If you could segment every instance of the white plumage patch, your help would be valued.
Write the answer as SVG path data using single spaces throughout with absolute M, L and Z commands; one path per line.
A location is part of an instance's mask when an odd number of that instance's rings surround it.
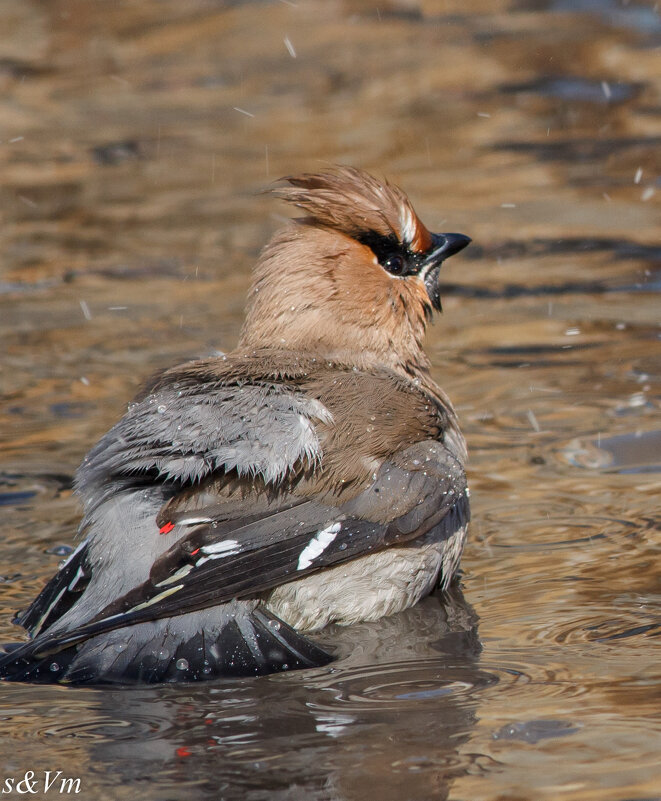
M 173 574 L 157 584 L 155 586 L 159 587 L 166 586 L 173 583 L 186 576 L 193 569 L 193 565 L 186 565 L 180 569 Z
M 326 528 L 318 532 L 310 541 L 300 554 L 297 567 L 297 570 L 301 570 L 310 566 L 313 560 L 317 558 L 334 540 L 341 527 L 341 523 L 334 523 Z
M 204 555 L 196 561 L 195 566 L 198 567 L 210 560 L 221 559 L 234 554 L 239 553 L 241 549 L 237 540 L 233 540 L 229 539 L 201 547 L 201 551 Z
M 138 604 L 127 611 L 126 614 L 129 614 L 151 606 L 163 600 L 183 588 L 184 584 L 180 584 L 165 590 L 159 594 L 143 602 Z M 112 617 L 118 617 L 121 615 L 116 615 L 107 619 L 112 619 Z
M 235 540 L 229 539 L 227 540 L 223 540 L 219 542 L 204 546 L 201 548 L 202 552 L 208 555 L 213 555 L 224 556 L 236 553 L 240 550 L 239 543 Z
M 84 576 L 84 572 L 81 566 L 79 566 L 75 575 L 71 581 L 68 586 L 68 590 L 72 591 L 76 585 L 80 578 Z
M 36 637 L 44 623 L 47 619 L 53 609 L 60 600 L 67 588 L 65 585 L 58 593 L 46 610 L 41 616 L 31 631 L 31 635 Z
M 403 205 L 400 209 L 400 215 L 401 237 L 404 242 L 409 244 L 413 242 L 416 236 L 418 226 L 417 221 L 409 208 Z
M 204 523 L 212 522 L 212 519 L 207 516 L 189 516 L 180 518 L 176 521 L 178 525 L 192 525 Z

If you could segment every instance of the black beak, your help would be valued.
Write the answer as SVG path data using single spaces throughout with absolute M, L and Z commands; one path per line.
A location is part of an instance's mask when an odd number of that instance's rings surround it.
M 453 233 L 445 234 L 432 234 L 433 248 L 424 261 L 422 267 L 422 272 L 426 289 L 432 305 L 437 311 L 442 311 L 439 286 L 438 281 L 441 264 L 447 258 L 457 253 L 463 249 L 471 242 L 470 238 L 462 234 Z
M 432 265 L 439 264 L 449 257 L 461 251 L 471 242 L 471 238 L 459 233 L 447 233 L 445 234 L 432 234 L 433 246 L 432 251 L 425 260 L 425 265 Z

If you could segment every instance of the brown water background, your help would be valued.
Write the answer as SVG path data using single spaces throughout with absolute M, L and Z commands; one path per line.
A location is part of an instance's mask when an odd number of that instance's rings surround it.
M 652 0 L 448 0 L 223 2 L 219 0 L 1 0 L 0 7 L 0 489 L 2 536 L 0 640 L 20 636 L 9 620 L 54 572 L 79 519 L 70 479 L 85 451 L 119 416 L 142 379 L 155 369 L 236 343 L 251 263 L 286 211 L 261 191 L 279 176 L 340 162 L 361 166 L 402 184 L 431 230 L 465 231 L 475 243 L 443 268 L 443 315 L 429 331 L 428 346 L 437 377 L 456 403 L 469 444 L 474 524 L 464 560 L 463 597 L 430 598 L 411 611 L 374 624 L 323 632 L 342 657 L 330 668 L 208 686 L 110 690 L 0 686 L 1 779 L 50 770 L 81 779 L 81 799 L 305 799 L 658 801 L 661 797 L 660 534 L 661 400 L 661 17 Z

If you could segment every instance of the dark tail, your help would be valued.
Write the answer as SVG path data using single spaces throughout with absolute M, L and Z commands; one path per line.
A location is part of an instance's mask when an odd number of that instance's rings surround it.
M 39 683 L 62 683 L 82 685 L 191 682 L 212 680 L 221 677 L 254 676 L 288 670 L 323 666 L 332 661 L 331 655 L 259 606 L 248 610 L 242 603 L 236 611 L 220 621 L 207 612 L 199 612 L 139 624 L 100 635 L 84 642 L 58 648 L 57 639 L 46 633 L 26 643 L 8 646 L 0 657 L 0 678 L 7 681 Z

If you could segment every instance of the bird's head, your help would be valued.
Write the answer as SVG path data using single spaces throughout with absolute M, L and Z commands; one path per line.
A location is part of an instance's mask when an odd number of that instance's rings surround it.
M 465 247 L 471 240 L 462 234 L 431 234 L 419 219 L 406 195 L 397 187 L 355 168 L 339 167 L 329 171 L 283 179 L 286 183 L 275 190 L 275 194 L 305 211 L 306 215 L 276 234 L 263 251 L 256 266 L 240 345 L 248 347 L 279 347 L 311 353 L 361 366 L 379 364 L 409 373 L 426 368 L 428 362 L 422 350 L 422 338 L 433 309 L 441 310 L 438 279 L 442 261 Z

